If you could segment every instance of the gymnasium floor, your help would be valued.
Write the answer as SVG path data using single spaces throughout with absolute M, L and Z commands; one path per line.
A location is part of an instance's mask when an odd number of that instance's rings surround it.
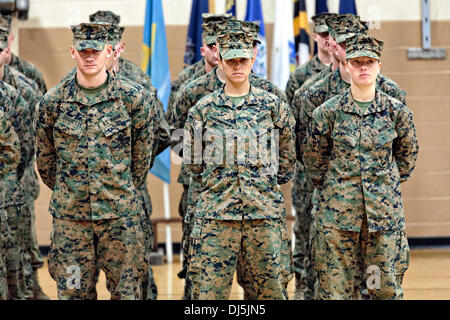
M 404 283 L 404 294 L 406 300 L 450 300 L 450 248 L 442 249 L 417 249 L 411 250 L 411 257 L 410 266 L 405 276 Z M 153 266 L 156 281 L 158 289 L 158 300 L 180 300 L 182 294 L 184 281 L 177 278 L 177 274 L 181 268 L 178 255 L 174 255 L 174 263 L 168 263 L 161 265 Z M 46 294 L 52 299 L 57 299 L 57 293 L 55 283 L 48 273 L 46 261 L 44 267 L 39 270 L 39 277 L 41 286 Z M 97 287 L 98 297 L 100 300 L 109 299 L 109 294 L 105 286 L 105 278 L 103 272 L 101 272 Z M 243 291 L 235 281 L 232 288 L 231 299 L 239 300 L 243 298 Z M 294 285 L 294 281 L 291 281 L 288 287 L 289 295 L 293 297 Z

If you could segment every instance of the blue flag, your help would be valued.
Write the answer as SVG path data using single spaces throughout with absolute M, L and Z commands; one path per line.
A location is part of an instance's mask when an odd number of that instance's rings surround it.
M 184 61 L 187 65 L 191 65 L 198 61 L 202 58 L 200 51 L 200 47 L 202 46 L 202 34 L 203 30 L 201 24 L 203 23 L 202 14 L 209 12 L 209 0 L 193 0 L 191 10 L 190 20 L 189 24 L 185 50 Z
M 262 6 L 260 0 L 247 0 L 247 6 L 246 10 L 245 21 L 250 21 L 254 22 L 258 24 L 260 28 L 258 35 L 258 39 L 262 42 L 258 46 L 257 54 L 255 63 L 253 68 L 253 72 L 255 72 L 259 77 L 267 78 L 267 53 L 266 36 L 263 15 Z
M 339 14 L 347 14 L 347 13 L 356 15 L 357 13 L 355 2 L 354 0 L 340 0 L 339 9 Z
M 166 111 L 171 87 L 171 83 L 168 54 L 166 34 L 162 5 L 160 0 L 147 0 L 143 40 L 143 53 L 142 68 L 151 78 L 152 84 L 157 90 L 158 97 L 162 102 Z M 154 164 L 150 172 L 161 179 L 165 182 L 170 183 L 170 149 L 168 148 L 155 159 Z
M 235 19 L 236 15 L 236 5 L 235 0 L 226 0 L 226 5 L 225 3 L 226 9 L 225 7 L 226 13 L 231 14 Z

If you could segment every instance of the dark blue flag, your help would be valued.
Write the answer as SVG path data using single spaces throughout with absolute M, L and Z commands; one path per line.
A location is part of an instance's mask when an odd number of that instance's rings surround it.
M 339 14 L 347 14 L 347 13 L 356 15 L 357 13 L 355 2 L 354 0 L 340 0 L 339 10 Z
M 316 0 L 315 14 L 317 14 L 329 12 L 328 9 L 327 0 Z
M 263 78 L 267 78 L 267 48 L 266 39 L 265 26 L 264 22 L 263 15 L 262 5 L 260 0 L 247 0 L 247 6 L 246 10 L 245 21 L 250 21 L 254 22 L 259 25 L 260 29 L 258 35 L 258 39 L 262 42 L 258 46 L 256 60 L 253 67 L 253 71 L 259 76 Z
M 190 20 L 188 30 L 185 52 L 184 61 L 188 66 L 198 61 L 202 58 L 200 51 L 200 47 L 202 46 L 202 34 L 203 30 L 201 26 L 203 22 L 202 15 L 204 13 L 208 13 L 209 9 L 208 0 L 193 0 L 192 4 Z

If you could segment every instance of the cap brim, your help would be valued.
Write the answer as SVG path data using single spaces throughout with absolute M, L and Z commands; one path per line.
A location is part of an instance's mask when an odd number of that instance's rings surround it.
M 222 49 L 221 52 L 220 51 L 223 60 L 227 60 L 237 58 L 253 58 L 253 49 Z
M 327 25 L 318 25 L 320 26 L 316 26 L 314 29 L 315 33 L 322 33 L 327 32 L 328 34 L 328 30 L 329 30 Z
M 346 59 L 348 60 L 361 57 L 368 57 L 380 60 L 380 56 L 374 52 L 373 51 L 365 50 L 358 50 L 360 51 L 356 51 L 346 54 Z
M 212 36 L 206 35 L 204 36 L 204 40 L 206 44 L 207 45 L 212 45 L 216 43 L 216 36 Z
M 347 40 L 347 39 L 352 37 L 356 35 L 355 33 L 346 33 L 344 34 L 336 34 L 336 38 L 335 39 L 336 43 L 338 43 L 338 44 L 343 42 Z
M 103 50 L 106 44 L 106 42 L 105 41 L 93 40 L 74 40 L 74 45 L 77 50 L 80 51 L 87 49 L 91 49 L 99 51 Z

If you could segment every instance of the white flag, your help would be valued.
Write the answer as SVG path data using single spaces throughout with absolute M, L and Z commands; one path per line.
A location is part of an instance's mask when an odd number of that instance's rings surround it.
M 296 64 L 295 49 L 295 44 L 292 19 L 293 15 L 293 0 L 279 0 L 275 2 L 274 36 L 272 52 L 271 73 L 271 81 L 280 88 L 284 89 L 289 78 L 289 76 Z

